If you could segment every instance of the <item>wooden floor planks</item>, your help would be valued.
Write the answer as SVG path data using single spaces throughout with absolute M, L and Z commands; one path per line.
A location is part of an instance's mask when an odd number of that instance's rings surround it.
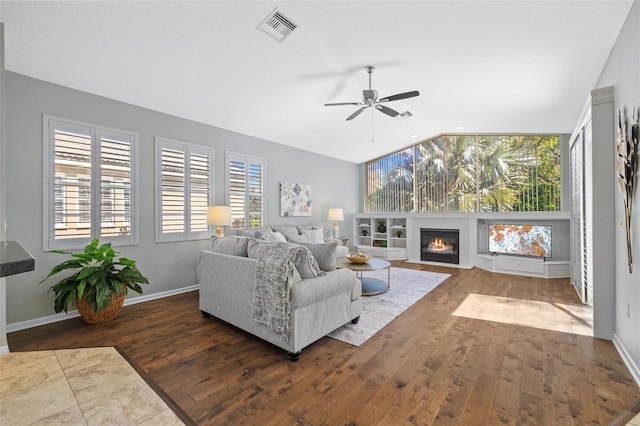
M 197 291 L 125 307 L 117 321 L 99 326 L 87 326 L 78 318 L 8 334 L 10 351 L 19 351 L 117 345 L 137 364 L 198 424 L 403 425 L 515 425 L 532 424 L 557 425 L 608 424 L 638 399 L 640 393 L 612 344 L 587 336 L 517 324 L 519 315 L 532 317 L 531 302 L 549 302 L 533 313 L 542 319 L 558 306 L 580 306 L 574 291 L 567 279 L 550 280 L 494 274 L 478 269 L 467 270 L 394 262 L 394 266 L 448 273 L 452 276 L 358 348 L 327 337 L 305 349 L 299 362 L 291 363 L 283 351 L 221 321 L 200 316 Z M 490 321 L 453 314 L 465 300 L 476 295 L 499 297 L 510 305 L 504 312 L 495 312 L 497 304 L 476 307 L 480 313 L 497 317 Z

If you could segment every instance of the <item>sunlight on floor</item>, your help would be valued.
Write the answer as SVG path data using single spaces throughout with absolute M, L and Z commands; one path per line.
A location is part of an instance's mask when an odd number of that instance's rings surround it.
M 457 316 L 531 327 L 590 336 L 592 335 L 592 307 L 584 305 L 571 305 L 548 302 L 478 294 L 469 294 L 452 315 Z

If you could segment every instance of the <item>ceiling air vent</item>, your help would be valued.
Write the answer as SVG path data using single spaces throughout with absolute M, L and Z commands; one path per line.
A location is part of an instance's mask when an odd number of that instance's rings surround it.
M 281 42 L 298 27 L 298 26 L 280 12 L 279 12 L 276 7 L 258 27 L 258 29 L 264 32 L 275 39 Z

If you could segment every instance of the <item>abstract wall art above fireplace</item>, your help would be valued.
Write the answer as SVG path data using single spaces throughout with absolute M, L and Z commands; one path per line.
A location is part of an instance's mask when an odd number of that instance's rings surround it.
M 311 185 L 307 185 L 295 183 L 280 182 L 280 215 L 285 217 L 298 216 L 312 216 L 312 210 Z

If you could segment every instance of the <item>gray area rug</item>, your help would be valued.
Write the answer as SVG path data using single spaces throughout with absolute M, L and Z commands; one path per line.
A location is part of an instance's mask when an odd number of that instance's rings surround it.
M 379 295 L 362 297 L 362 313 L 358 324 L 348 323 L 327 335 L 358 347 L 407 309 L 450 276 L 450 274 L 439 273 L 391 267 L 391 286 L 389 291 Z M 365 277 L 377 278 L 387 282 L 387 271 L 364 272 Z

